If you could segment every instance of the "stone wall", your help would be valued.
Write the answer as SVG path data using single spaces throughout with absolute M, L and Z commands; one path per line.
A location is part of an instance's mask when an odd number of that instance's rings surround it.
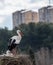
M 36 65 L 53 65 L 53 49 L 49 50 L 48 48 L 42 48 L 36 52 L 35 55 L 35 59 Z

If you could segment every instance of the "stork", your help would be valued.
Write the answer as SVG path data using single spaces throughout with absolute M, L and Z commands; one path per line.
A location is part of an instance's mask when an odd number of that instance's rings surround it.
M 22 40 L 22 35 L 23 35 L 21 31 L 19 30 L 17 30 L 17 34 L 19 35 L 16 35 L 10 38 L 8 49 L 6 53 L 6 56 L 11 56 L 16 55 L 16 50 L 15 50 L 17 45 L 20 44 L 21 38 Z

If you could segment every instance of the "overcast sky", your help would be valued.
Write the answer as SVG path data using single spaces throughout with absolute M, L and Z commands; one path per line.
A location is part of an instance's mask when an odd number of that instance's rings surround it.
M 25 9 L 31 10 L 38 11 L 39 8 L 43 7 L 48 5 L 48 0 L 0 0 L 0 26 L 1 28 L 8 27 L 10 29 L 12 29 L 13 28 L 12 23 L 12 13 L 18 10 Z M 53 5 L 53 0 L 51 0 L 51 5 Z

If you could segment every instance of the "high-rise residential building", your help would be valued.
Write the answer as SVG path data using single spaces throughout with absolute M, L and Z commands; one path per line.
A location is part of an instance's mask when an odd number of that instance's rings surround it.
M 52 6 L 49 6 L 41 8 L 39 10 L 39 22 L 46 22 L 53 23 L 53 7 Z
M 33 22 L 37 23 L 39 20 L 38 13 L 30 10 L 31 11 L 20 10 L 22 11 L 17 11 L 13 13 L 13 28 L 14 28 L 23 23 L 27 24 L 31 22 Z

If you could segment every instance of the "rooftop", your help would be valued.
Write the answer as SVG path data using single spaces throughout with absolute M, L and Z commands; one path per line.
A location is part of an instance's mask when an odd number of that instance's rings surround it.
M 45 6 L 47 7 L 43 7 L 38 10 L 45 9 L 53 9 L 53 6 Z

